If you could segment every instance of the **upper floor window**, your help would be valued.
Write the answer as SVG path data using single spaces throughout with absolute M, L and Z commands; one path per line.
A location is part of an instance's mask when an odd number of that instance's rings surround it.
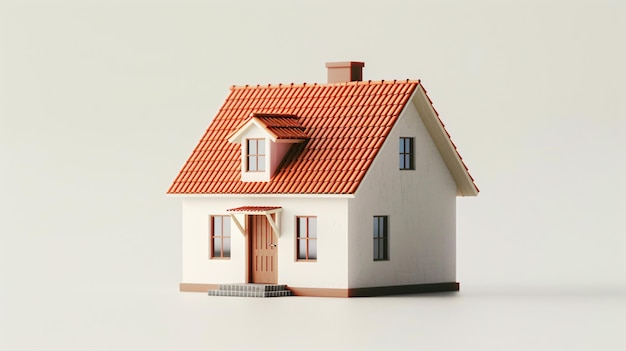
M 211 258 L 230 258 L 231 248 L 230 220 L 230 216 L 219 215 L 211 216 L 210 224 L 211 228 L 210 238 L 211 248 L 210 247 L 211 254 Z
M 410 137 L 400 137 L 399 142 L 399 170 L 410 170 L 414 169 L 414 149 L 413 151 L 414 138 Z
M 265 139 L 247 139 L 247 153 L 246 157 L 247 167 L 247 171 L 256 172 L 261 172 L 265 171 Z
M 373 257 L 374 261 L 389 260 L 388 229 L 388 216 L 374 216 L 373 227 Z
M 296 217 L 296 221 L 297 241 L 296 246 L 297 256 L 297 260 L 314 261 L 317 259 L 317 228 L 316 217 Z

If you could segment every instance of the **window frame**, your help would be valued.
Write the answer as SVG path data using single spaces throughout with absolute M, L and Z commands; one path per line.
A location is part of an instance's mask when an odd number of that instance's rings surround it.
M 209 227 L 209 255 L 210 259 L 230 260 L 232 253 L 231 228 L 230 217 L 229 215 L 210 215 Z M 218 218 L 221 224 L 220 225 L 221 231 L 220 235 L 216 235 L 215 230 L 215 222 Z M 220 255 L 218 256 L 215 255 L 215 244 L 217 240 L 219 240 L 220 246 Z M 226 253 L 224 249 L 224 241 L 227 240 L 228 242 L 229 251 Z M 225 233 L 224 226 L 225 218 L 228 222 L 228 233 Z
M 265 172 L 266 145 L 264 138 L 247 138 L 246 141 L 246 172 Z M 250 152 L 251 147 L 250 147 L 253 142 L 255 153 Z M 259 153 L 259 144 L 262 144 L 263 153 Z M 250 165 L 251 165 L 253 159 L 255 168 L 251 169 Z M 258 161 L 262 160 L 262 162 Z
M 317 262 L 318 253 L 317 216 L 312 216 L 295 216 L 295 260 L 299 262 Z M 301 236 L 300 229 L 300 219 L 306 219 L 306 231 L 305 236 Z M 309 258 L 311 245 L 310 244 L 313 240 L 315 243 L 315 258 Z M 315 232 L 313 233 L 314 237 L 311 237 L 311 227 L 309 224 L 310 219 L 315 219 Z M 300 259 L 300 253 L 301 243 L 304 243 L 306 246 L 304 251 L 305 257 Z
M 399 170 L 415 170 L 414 149 L 414 137 L 399 137 Z M 406 142 L 409 142 L 408 149 L 406 143 Z M 408 161 L 408 167 L 406 164 Z
M 390 261 L 389 248 L 389 215 L 374 215 L 373 218 L 373 245 L 372 249 L 373 255 L 373 261 Z M 382 227 L 381 224 L 381 219 L 382 221 Z

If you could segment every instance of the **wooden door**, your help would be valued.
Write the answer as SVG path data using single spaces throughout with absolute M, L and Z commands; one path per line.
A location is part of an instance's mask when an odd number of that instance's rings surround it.
M 249 283 L 255 283 L 277 284 L 277 247 L 274 233 L 265 215 L 248 215 L 250 232 L 248 236 L 249 254 Z

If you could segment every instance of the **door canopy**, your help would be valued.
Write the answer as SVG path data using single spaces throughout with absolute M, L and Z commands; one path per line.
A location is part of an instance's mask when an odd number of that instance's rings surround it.
M 234 214 L 255 215 L 265 215 L 271 227 L 277 238 L 280 237 L 280 214 L 283 208 L 279 206 L 243 206 L 226 210 L 229 212 L 231 219 L 235 224 L 242 234 L 242 235 L 246 236 L 246 232 L 244 227 L 239 221 Z M 275 218 L 272 218 L 272 214 L 275 214 Z

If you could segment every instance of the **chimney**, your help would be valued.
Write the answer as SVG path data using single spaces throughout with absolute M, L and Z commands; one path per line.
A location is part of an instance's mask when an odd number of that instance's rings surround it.
M 364 62 L 355 62 L 349 61 L 347 62 L 327 62 L 326 65 L 327 71 L 328 83 L 335 83 L 357 81 L 362 81 L 362 71 L 364 66 Z

